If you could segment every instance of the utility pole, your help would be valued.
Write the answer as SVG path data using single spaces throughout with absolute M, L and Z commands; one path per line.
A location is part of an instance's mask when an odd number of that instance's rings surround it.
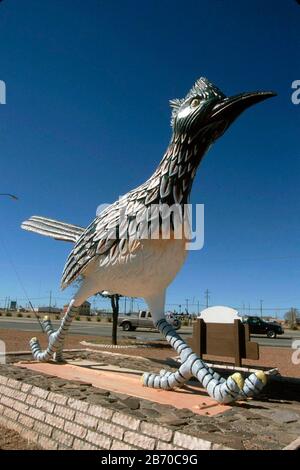
M 197 302 L 197 315 L 199 316 L 200 311 L 199 304 L 199 299 Z
M 186 312 L 188 315 L 189 311 L 189 307 L 188 302 L 189 304 L 189 299 L 185 299 L 186 301 Z
M 49 309 L 51 314 L 51 310 L 52 296 L 52 290 L 50 290 L 49 305 Z
M 209 306 L 210 291 L 207 289 L 206 288 L 205 294 L 206 304 L 206 308 L 210 307 Z
M 297 322 L 296 320 L 297 316 L 296 313 L 296 309 L 294 308 L 291 309 L 292 313 L 292 325 L 295 326 Z
M 263 315 L 263 300 L 260 300 L 260 309 L 261 319 Z

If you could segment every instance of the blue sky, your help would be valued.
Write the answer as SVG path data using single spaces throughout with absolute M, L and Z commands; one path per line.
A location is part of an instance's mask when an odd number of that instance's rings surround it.
M 212 148 L 199 169 L 192 193 L 192 203 L 205 203 L 205 247 L 199 252 L 191 252 L 184 267 L 168 290 L 168 303 L 185 305 L 185 301 L 204 303 L 204 290 L 211 290 L 211 303 L 257 307 L 262 298 L 266 307 L 300 306 L 299 289 L 300 261 L 299 183 L 300 157 L 299 143 L 300 107 L 291 103 L 291 82 L 300 78 L 299 56 L 300 40 L 299 33 L 300 7 L 294 0 L 212 1 L 154 1 L 48 0 L 5 0 L 0 6 L 0 77 L 7 85 L 7 105 L 0 105 L 0 128 L 1 192 L 14 192 L 20 197 L 19 202 L 0 199 L 1 232 L 0 237 L 0 298 L 24 298 L 24 288 L 35 304 L 45 303 L 51 289 L 58 304 L 69 299 L 74 288 L 59 292 L 61 270 L 71 246 L 21 231 L 19 223 L 31 215 L 43 215 L 86 226 L 93 218 L 98 204 L 113 201 L 120 195 L 141 183 L 153 172 L 170 139 L 170 118 L 169 99 L 184 96 L 197 77 L 206 76 L 228 94 L 259 89 L 277 91 L 278 97 L 249 109 Z

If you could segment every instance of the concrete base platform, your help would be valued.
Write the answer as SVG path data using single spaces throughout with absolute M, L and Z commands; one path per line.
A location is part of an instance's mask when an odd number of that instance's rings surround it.
M 167 391 L 148 388 L 143 386 L 141 382 L 141 372 L 127 369 L 105 366 L 96 362 L 88 361 L 80 361 L 77 366 L 73 363 L 60 364 L 52 363 L 26 362 L 20 362 L 14 365 L 45 374 L 53 375 L 66 380 L 72 380 L 89 383 L 95 387 L 108 390 L 113 392 L 143 399 L 162 404 L 170 405 L 179 409 L 185 408 L 190 410 L 199 415 L 216 415 L 230 409 L 230 406 L 220 404 L 210 398 L 200 385 L 188 384 L 182 388 L 175 391 Z

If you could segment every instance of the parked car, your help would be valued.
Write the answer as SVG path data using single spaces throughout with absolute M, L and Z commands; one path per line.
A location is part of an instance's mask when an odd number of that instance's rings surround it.
M 268 322 L 263 320 L 259 317 L 255 316 L 248 316 L 250 317 L 245 317 L 243 318 L 243 322 L 248 324 L 249 326 L 250 334 L 263 334 L 267 335 L 268 338 L 276 338 L 277 335 L 280 335 L 284 333 L 284 331 L 280 324 L 279 324 L 275 322 Z
M 144 311 L 140 311 L 138 315 L 127 315 L 119 317 L 118 321 L 118 325 L 123 328 L 124 331 L 133 331 L 140 327 L 143 328 L 148 328 L 155 329 L 153 322 L 151 312 Z M 179 329 L 181 325 L 180 320 L 172 317 L 166 317 L 167 321 L 172 324 L 175 329 Z

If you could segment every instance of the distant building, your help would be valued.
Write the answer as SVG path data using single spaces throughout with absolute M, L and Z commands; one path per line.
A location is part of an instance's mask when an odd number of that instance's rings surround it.
M 87 301 L 85 301 L 79 308 L 79 315 L 90 315 L 91 311 L 91 303 Z
M 17 308 L 17 301 L 10 301 L 10 305 L 9 309 L 12 310 L 16 310 Z
M 20 312 L 26 312 L 27 311 L 26 308 L 22 307 L 23 306 L 19 305 L 17 311 Z
M 78 309 L 78 315 L 90 315 L 91 313 L 91 303 L 87 301 L 85 301 Z M 67 303 L 63 308 L 63 313 L 67 313 L 66 312 L 69 306 Z
M 48 306 L 42 306 L 37 308 L 34 310 L 38 313 L 53 313 L 60 314 L 61 312 L 61 308 L 52 307 Z

